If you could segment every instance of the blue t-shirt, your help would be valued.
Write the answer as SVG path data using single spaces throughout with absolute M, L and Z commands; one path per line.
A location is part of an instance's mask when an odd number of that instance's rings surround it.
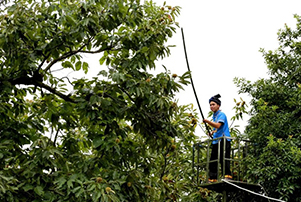
M 213 135 L 213 139 L 221 137 L 224 135 L 227 137 L 230 137 L 230 133 L 228 124 L 226 114 L 219 110 L 213 114 L 213 121 L 216 123 L 222 123 L 222 124 Z M 215 140 L 211 143 L 213 144 L 217 144 L 218 142 L 218 140 Z M 231 139 L 226 139 L 229 141 L 231 141 Z M 215 127 L 214 130 L 216 130 Z

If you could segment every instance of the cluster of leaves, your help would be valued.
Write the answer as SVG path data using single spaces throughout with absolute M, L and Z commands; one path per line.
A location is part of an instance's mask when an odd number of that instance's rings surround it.
M 179 76 L 168 71 L 153 76 L 147 71 L 155 67 L 155 60 L 170 55 L 169 48 L 163 44 L 172 36 L 176 26 L 175 18 L 179 13 L 179 7 L 164 6 L 159 7 L 150 2 L 142 3 L 138 0 L 97 0 L 80 1 L 50 0 L 46 1 L 16 0 L 8 4 L 1 10 L 0 19 L 0 117 L 0 199 L 7 201 L 175 201 L 192 192 L 191 175 L 192 175 L 190 155 L 191 147 L 195 140 L 194 131 L 196 122 L 190 117 L 197 117 L 194 109 L 189 106 L 176 106 L 175 93 L 188 83 L 189 72 Z M 63 74 L 54 74 L 60 64 L 63 70 L 88 72 L 97 70 L 97 76 L 90 79 L 80 78 L 72 80 Z M 98 54 L 100 65 L 92 66 L 82 60 L 82 54 Z
M 267 137 L 267 146 L 263 148 L 263 151 L 259 154 L 255 158 L 251 156 L 245 159 L 245 163 L 249 166 L 245 177 L 256 180 L 254 181 L 262 185 L 265 189 L 268 196 L 272 196 L 286 201 L 301 201 L 301 196 L 299 192 L 300 188 L 301 179 L 300 175 L 301 171 L 301 151 L 296 145 L 294 140 L 292 136 L 284 140 L 276 138 L 272 135 Z
M 295 15 L 297 22 L 296 31 L 286 26 L 278 32 L 279 48 L 273 52 L 261 49 L 269 70 L 270 78 L 266 79 L 261 79 L 253 83 L 244 79 L 236 79 L 235 82 L 240 89 L 240 93 L 248 93 L 252 98 L 249 124 L 246 129 L 247 136 L 258 146 L 253 155 L 252 161 L 248 161 L 250 166 L 249 175 L 255 177 L 253 180 L 264 184 L 267 191 L 270 195 L 290 201 L 300 201 L 300 195 L 297 184 L 300 184 L 300 168 L 300 161 L 292 161 L 297 157 L 294 155 L 300 155 L 301 141 L 301 107 L 300 103 L 301 93 L 301 69 L 300 65 L 301 61 L 301 44 L 300 40 L 301 36 L 301 16 Z M 280 141 L 275 141 L 268 137 L 271 135 Z M 278 148 L 274 145 L 278 143 Z

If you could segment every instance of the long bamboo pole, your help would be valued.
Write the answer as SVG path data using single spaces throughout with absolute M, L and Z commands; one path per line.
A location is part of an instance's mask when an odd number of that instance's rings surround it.
M 187 65 L 188 69 L 188 70 L 190 73 L 190 77 L 191 83 L 196 99 L 198 106 L 199 109 L 202 117 L 203 120 L 204 118 L 204 116 L 202 111 L 201 108 L 196 92 L 193 82 L 193 81 L 190 68 L 189 65 L 187 53 L 186 48 L 184 35 L 183 28 L 181 28 L 182 36 L 183 44 L 185 55 Z M 207 132 L 209 133 L 207 134 L 211 139 L 212 137 L 208 134 L 210 134 L 210 130 L 207 124 L 205 123 L 204 122 Z

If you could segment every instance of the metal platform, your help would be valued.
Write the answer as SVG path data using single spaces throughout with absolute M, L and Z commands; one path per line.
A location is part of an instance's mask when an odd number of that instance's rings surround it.
M 250 191 L 255 192 L 259 194 L 263 194 L 264 190 L 258 184 L 254 184 L 240 181 L 230 180 L 225 180 L 227 181 L 222 181 L 211 183 L 199 184 L 200 187 L 205 188 L 216 192 L 222 194 L 222 197 L 220 201 L 225 202 L 267 202 L 268 200 L 258 195 L 254 195 L 254 194 L 247 191 Z
M 198 185 L 203 188 L 207 188 L 208 190 L 212 190 L 217 192 L 222 193 L 222 191 L 228 191 L 226 192 L 232 191 L 239 188 L 236 187 L 226 182 L 222 181 L 218 182 L 201 184 Z M 258 184 L 254 184 L 240 181 L 231 180 L 227 180 L 227 181 L 240 187 L 245 189 L 255 191 L 255 192 L 262 191 L 260 186 Z

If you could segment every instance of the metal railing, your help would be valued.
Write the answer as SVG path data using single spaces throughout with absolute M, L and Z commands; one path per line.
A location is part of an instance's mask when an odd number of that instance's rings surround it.
M 251 141 L 245 139 L 230 137 L 224 137 L 226 136 L 214 139 L 209 139 L 205 141 L 197 143 L 193 145 L 192 162 L 193 176 L 192 180 L 195 181 L 198 186 L 201 183 L 208 183 L 209 175 L 209 164 L 212 163 L 217 162 L 217 181 L 220 182 L 224 178 L 225 172 L 226 161 L 230 161 L 230 168 L 233 179 L 239 181 L 243 181 L 243 173 L 245 170 L 242 165 L 242 161 L 247 155 L 251 146 Z M 211 149 L 212 141 L 218 140 L 218 152 L 217 159 L 210 160 Z M 226 158 L 225 154 L 226 144 L 226 139 L 231 139 L 231 145 L 230 158 Z M 221 153 L 220 151 L 222 142 L 224 144 L 222 148 L 224 149 L 222 153 L 223 157 L 222 165 L 223 163 L 222 169 L 220 163 Z M 224 141 L 220 140 L 224 139 Z

